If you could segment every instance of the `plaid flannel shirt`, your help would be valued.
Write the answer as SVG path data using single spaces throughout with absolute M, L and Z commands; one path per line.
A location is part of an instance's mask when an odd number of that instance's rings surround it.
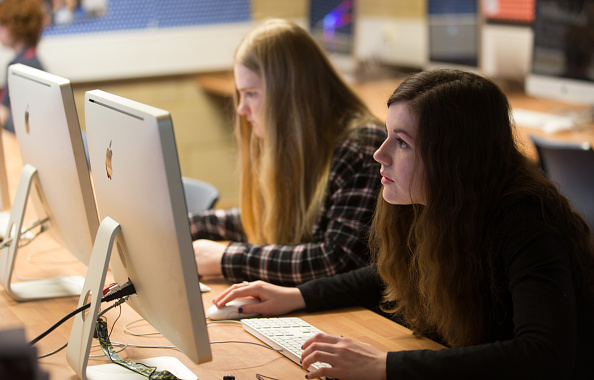
M 227 240 L 232 242 L 226 247 L 221 263 L 223 275 L 229 281 L 236 282 L 247 280 L 262 280 L 281 285 L 292 286 L 303 283 L 315 278 L 326 277 L 352 270 L 369 264 L 368 233 L 378 195 L 381 188 L 379 166 L 372 156 L 386 137 L 384 126 L 366 125 L 356 129 L 344 140 L 340 142 L 334 153 L 324 207 L 320 217 L 313 229 L 314 241 L 295 245 L 255 245 L 248 243 L 241 224 L 239 209 L 220 210 L 214 209 L 190 216 L 191 230 L 193 239 Z

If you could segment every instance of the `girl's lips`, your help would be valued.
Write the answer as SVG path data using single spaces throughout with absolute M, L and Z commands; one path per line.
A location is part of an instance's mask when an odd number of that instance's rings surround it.
M 382 173 L 380 173 L 381 177 L 381 183 L 385 185 L 387 185 L 393 183 L 394 183 L 394 181 L 387 177 Z

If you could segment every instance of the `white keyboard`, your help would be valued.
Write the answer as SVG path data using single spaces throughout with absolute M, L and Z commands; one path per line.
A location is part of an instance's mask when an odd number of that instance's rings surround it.
M 302 351 L 301 348 L 305 341 L 312 336 L 323 331 L 321 331 L 300 318 L 282 317 L 284 318 L 258 318 L 242 319 L 241 321 L 245 330 L 271 347 L 280 351 L 283 355 L 300 365 L 301 355 Z M 317 362 L 311 365 L 310 370 L 314 368 L 329 367 L 326 363 Z
M 559 114 L 542 112 L 516 108 L 515 107 L 512 111 L 513 118 L 517 125 L 525 127 L 539 129 L 549 133 L 552 133 L 565 130 L 578 129 L 591 123 L 591 119 L 587 112 L 581 113 L 575 113 Z

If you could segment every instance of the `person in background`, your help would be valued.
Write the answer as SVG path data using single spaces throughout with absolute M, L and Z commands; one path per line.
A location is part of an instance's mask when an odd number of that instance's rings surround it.
M 36 50 L 46 19 L 43 4 L 40 0 L 2 0 L 0 3 L 0 41 L 2 45 L 13 50 L 16 55 L 9 65 L 19 63 L 39 69 L 43 71 L 43 66 L 37 56 Z M 5 81 L 5 85 L 1 93 L 2 103 L 0 107 L 0 122 L 4 128 L 14 133 L 14 126 L 12 120 L 10 109 L 10 100 L 7 81 Z
M 292 22 L 276 19 L 267 21 L 246 36 L 237 49 L 234 58 L 236 125 L 240 164 L 240 208 L 225 210 L 213 210 L 190 216 L 195 254 L 200 275 L 222 275 L 230 281 L 261 279 L 278 284 L 293 285 L 369 265 L 367 237 L 379 188 L 379 168 L 372 156 L 385 137 L 385 130 L 380 122 L 341 78 L 319 46 L 307 31 Z M 231 241 L 224 245 L 217 241 Z
M 387 127 L 388 137 L 373 157 L 381 164 L 383 191 L 378 201 L 371 232 L 373 265 L 329 278 L 314 280 L 294 288 L 282 287 L 259 281 L 231 286 L 214 301 L 218 307 L 237 297 L 256 297 L 261 303 L 243 305 L 239 312 L 278 315 L 301 309 L 312 312 L 350 306 L 360 306 L 377 309 L 420 334 L 444 344 L 451 349 L 386 352 L 347 338 L 318 334 L 304 344 L 301 360 L 304 369 L 317 361 L 329 363 L 332 367 L 313 371 L 306 377 L 313 378 L 324 376 L 343 379 L 432 379 L 436 378 L 483 379 L 591 379 L 594 373 L 591 365 L 594 349 L 594 250 L 588 225 L 541 170 L 518 151 L 507 98 L 492 81 L 475 74 L 454 70 L 437 70 L 413 74 L 398 87 L 388 101 Z

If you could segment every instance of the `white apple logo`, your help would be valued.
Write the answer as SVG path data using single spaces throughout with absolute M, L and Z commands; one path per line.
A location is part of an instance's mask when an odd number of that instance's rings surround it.
M 107 176 L 111 181 L 112 177 L 112 157 L 113 151 L 112 153 L 111 146 L 112 142 L 111 140 L 108 149 L 107 147 L 106 156 L 106 168 Z
M 31 133 L 30 132 L 29 118 L 29 114 L 28 107 L 24 115 L 25 125 L 25 129 L 27 134 Z

